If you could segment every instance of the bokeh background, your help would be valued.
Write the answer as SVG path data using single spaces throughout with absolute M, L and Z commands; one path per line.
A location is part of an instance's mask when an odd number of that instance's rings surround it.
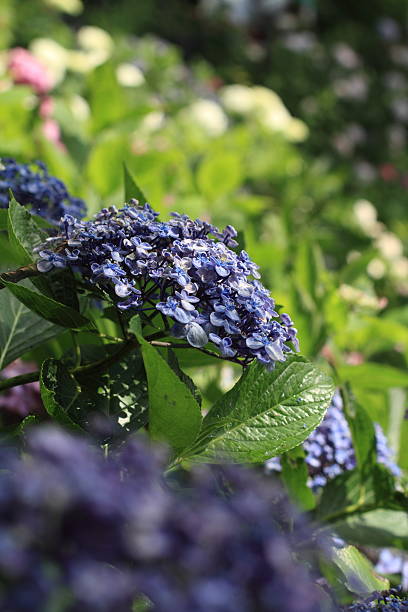
M 302 353 L 313 360 L 332 364 L 340 382 L 351 381 L 354 393 L 375 421 L 381 424 L 402 468 L 408 468 L 406 401 L 408 346 L 408 277 L 407 238 L 408 166 L 407 162 L 408 112 L 408 3 L 404 0 L 351 1 L 217 0 L 115 0 L 0 0 L 0 156 L 26 161 L 40 158 L 67 185 L 71 193 L 86 200 L 91 214 L 105 205 L 123 204 L 123 165 L 124 161 L 153 206 L 165 216 L 173 210 L 209 219 L 220 225 L 233 224 L 240 232 L 241 245 L 261 267 L 264 280 L 279 304 L 283 304 L 298 326 Z M 208 403 L 214 400 L 233 376 L 230 366 L 203 369 L 201 383 Z

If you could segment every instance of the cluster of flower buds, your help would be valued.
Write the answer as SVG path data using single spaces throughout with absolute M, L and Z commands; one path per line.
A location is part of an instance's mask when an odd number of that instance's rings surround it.
M 135 201 L 119 210 L 114 207 L 102 210 L 91 221 L 81 222 L 69 216 L 63 217 L 59 235 L 49 239 L 50 248 L 43 247 L 40 251 L 39 271 L 46 272 L 55 267 L 70 267 L 79 272 L 87 282 L 99 288 L 123 310 L 132 309 L 136 312 L 160 311 L 167 326 L 169 317 L 173 323 L 172 334 L 179 338 L 185 338 L 191 346 L 202 348 L 210 341 L 217 346 L 223 356 L 247 364 L 255 358 L 272 368 L 277 361 L 285 361 L 287 354 L 298 348 L 295 328 L 288 314 L 278 313 L 274 301 L 259 280 L 258 267 L 243 250 L 238 254 L 230 249 L 237 246 L 235 229 L 229 225 L 222 231 L 205 222 L 174 213 L 169 221 L 163 222 L 157 219 L 158 214 L 147 205 L 141 207 Z
M 9 204 L 11 191 L 18 202 L 23 205 L 27 205 L 32 212 L 41 216 L 51 222 L 59 222 L 62 216 L 68 214 L 75 218 L 81 218 L 85 215 L 86 209 L 85 204 L 81 199 L 71 196 L 63 182 L 55 177 L 50 175 L 45 164 L 39 161 L 28 164 L 20 163 L 10 158 L 0 158 L 0 208 L 7 208 Z
M 329 480 L 342 473 L 357 466 L 350 428 L 344 415 L 341 396 L 337 391 L 322 422 L 305 441 L 303 445 L 306 455 L 305 460 L 307 464 L 309 473 L 309 485 L 313 490 L 317 490 L 326 485 Z M 393 460 L 393 455 L 381 426 L 375 423 L 377 460 L 384 465 L 396 476 L 400 475 L 400 469 Z M 266 470 L 281 471 L 280 459 L 276 457 L 266 461 Z
M 294 552 L 310 535 L 307 524 L 301 522 L 297 528 L 294 514 L 281 492 L 254 473 L 236 466 L 213 469 L 207 466 L 192 470 L 185 481 L 163 481 L 164 458 L 162 452 L 147 445 L 139 436 L 129 440 L 120 450 L 109 455 L 64 431 L 51 426 L 34 427 L 29 434 L 24 459 L 2 449 L 1 453 L 0 492 L 0 609 L 16 612 L 42 612 L 53 609 L 81 612 L 128 612 L 141 595 L 151 600 L 146 609 L 158 612 L 283 612 L 321 612 L 320 596 L 304 566 L 294 560 Z M 283 514 L 295 527 L 290 536 L 277 524 Z

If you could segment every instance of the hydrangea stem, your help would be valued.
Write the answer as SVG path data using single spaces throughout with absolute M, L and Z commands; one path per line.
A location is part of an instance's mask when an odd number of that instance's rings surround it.
M 99 361 L 89 364 L 71 369 L 70 373 L 76 377 L 81 377 L 85 375 L 100 373 L 106 371 L 109 367 L 122 359 L 139 345 L 139 344 L 135 337 L 121 344 L 123 345 L 113 354 Z M 0 380 L 0 391 L 31 382 L 38 381 L 40 377 L 40 371 L 34 372 L 17 376 L 4 380 Z

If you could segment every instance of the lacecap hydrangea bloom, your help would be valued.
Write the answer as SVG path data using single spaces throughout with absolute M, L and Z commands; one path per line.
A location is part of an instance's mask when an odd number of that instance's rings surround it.
M 16 612 L 43 612 L 56 609 L 66 612 L 131 612 L 133 602 L 142 594 L 150 600 L 149 611 L 163 612 L 321 612 L 320 595 L 305 567 L 294 559 L 294 550 L 311 535 L 308 526 L 301 522 L 297 528 L 294 513 L 280 492 L 253 472 L 233 465 L 216 471 L 208 467 L 196 468 L 182 479 L 165 482 L 162 475 L 165 464 L 161 453 L 136 436 L 109 457 L 85 441 L 53 426 L 41 426 L 31 430 L 23 459 L 1 451 L 0 492 L 0 609 Z M 290 536 L 277 523 L 283 515 L 295 526 Z
M 38 271 L 46 272 L 55 267 L 70 267 L 79 272 L 86 281 L 102 290 L 109 299 L 113 299 L 119 309 L 139 312 L 160 311 L 167 326 L 169 318 L 172 323 L 172 334 L 187 341 L 193 347 L 202 348 L 210 341 L 217 346 L 223 356 L 247 364 L 255 358 L 272 368 L 277 361 L 285 361 L 287 354 L 298 349 L 296 330 L 289 315 L 276 311 L 275 302 L 260 281 L 258 267 L 243 250 L 238 254 L 231 249 L 237 246 L 235 229 L 228 225 L 222 232 L 209 223 L 176 213 L 166 222 L 158 221 L 158 215 L 148 204 L 141 208 L 135 200 L 132 206 L 128 205 L 118 211 L 115 207 L 101 210 L 91 221 L 82 222 L 66 215 L 61 222 L 59 235 L 48 240 L 52 249 L 42 248 L 39 253 Z
M 329 480 L 342 473 L 356 467 L 356 458 L 350 429 L 344 414 L 340 393 L 336 392 L 324 418 L 322 422 L 302 444 L 305 451 L 305 460 L 308 468 L 309 476 L 308 484 L 315 491 L 326 485 Z M 375 424 L 377 461 L 384 465 L 397 477 L 402 472 L 393 459 L 393 453 L 389 446 L 383 431 L 380 425 Z M 280 458 L 272 458 L 266 462 L 266 470 L 281 471 Z
M 59 222 L 62 216 L 68 214 L 75 218 L 82 218 L 85 214 L 86 210 L 84 202 L 79 198 L 71 196 L 63 182 L 57 178 L 49 174 L 46 165 L 42 162 L 38 161 L 27 164 L 20 163 L 10 158 L 0 158 L 0 208 L 7 208 L 10 201 L 10 189 L 18 203 L 28 207 L 30 211 L 43 217 L 51 222 Z

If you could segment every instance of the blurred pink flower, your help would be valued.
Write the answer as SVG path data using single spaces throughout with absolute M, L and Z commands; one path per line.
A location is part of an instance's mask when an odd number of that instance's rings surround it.
M 44 66 L 27 50 L 21 47 L 17 47 L 9 51 L 8 69 L 15 84 L 22 84 L 31 86 L 36 93 L 40 95 L 44 94 L 52 88 L 52 84 Z
M 389 163 L 384 163 L 386 164 L 382 164 L 379 168 L 379 173 L 381 178 L 385 181 L 392 181 L 397 179 L 398 177 L 398 171 L 393 164 Z
M 364 356 L 361 352 L 354 351 L 345 355 L 345 362 L 349 365 L 360 365 L 365 362 Z
M 66 148 L 64 144 L 61 139 L 61 133 L 59 124 L 56 120 L 48 117 L 44 121 L 42 125 L 42 129 L 43 133 L 47 140 L 53 143 L 62 151 L 66 151 Z
M 54 100 L 51 96 L 44 96 L 41 100 L 41 101 L 39 109 L 39 115 L 44 119 L 45 119 L 51 116 L 54 110 L 55 105 Z

